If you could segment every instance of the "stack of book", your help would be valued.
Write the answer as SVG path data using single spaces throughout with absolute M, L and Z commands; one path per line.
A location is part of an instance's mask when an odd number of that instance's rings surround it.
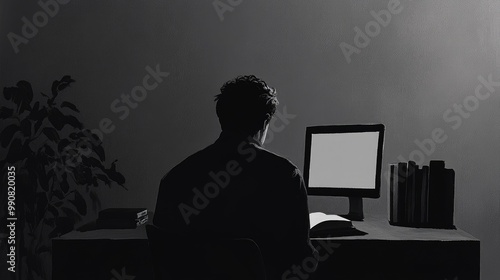
M 418 167 L 413 161 L 390 164 L 389 203 L 389 221 L 392 225 L 416 227 L 437 228 L 446 228 L 450 229 L 454 228 L 453 215 L 454 217 L 454 184 L 455 174 L 453 169 L 446 169 L 444 161 L 430 161 L 429 166 Z
M 148 222 L 148 212 L 146 208 L 108 208 L 99 212 L 97 222 L 97 228 L 104 229 L 126 229 L 135 228 L 144 224 Z

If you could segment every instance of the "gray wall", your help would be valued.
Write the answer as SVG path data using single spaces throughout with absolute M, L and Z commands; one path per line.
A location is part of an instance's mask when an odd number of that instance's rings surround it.
M 187 156 L 215 140 L 220 132 L 212 100 L 222 83 L 238 74 L 256 73 L 278 89 L 282 112 L 285 105 L 288 113 L 296 115 L 267 147 L 287 157 L 302 168 L 305 126 L 318 124 L 380 122 L 386 125 L 384 169 L 401 155 L 406 161 L 412 152 L 422 150 L 414 143 L 431 137 L 433 130 L 441 128 L 448 138 L 442 143 L 437 143 L 434 151 L 423 157 L 426 164 L 430 159 L 444 159 L 456 172 L 456 225 L 482 240 L 482 279 L 493 279 L 500 274 L 498 264 L 500 245 L 500 176 L 498 170 L 500 111 L 499 86 L 485 101 L 472 97 L 479 82 L 478 76 L 499 80 L 500 50 L 500 1 L 401 1 L 400 12 L 391 16 L 391 21 L 347 62 L 339 46 L 343 42 L 354 46 L 355 26 L 362 28 L 374 18 L 369 12 L 387 9 L 388 1 L 243 1 L 219 18 L 211 1 L 81 1 L 73 0 L 59 9 L 28 43 L 20 45 L 16 55 L 6 35 L 11 31 L 21 36 L 22 16 L 31 19 L 42 8 L 34 1 L 2 1 L 0 5 L 2 39 L 0 43 L 1 86 L 13 85 L 20 79 L 31 81 L 36 89 L 48 91 L 52 81 L 70 73 L 77 81 L 66 96 L 81 108 L 83 121 L 90 127 L 98 127 L 100 119 L 110 118 L 115 126 L 114 131 L 103 136 L 109 159 L 119 158 L 119 169 L 126 174 L 128 191 L 118 188 L 101 191 L 104 207 L 143 206 L 154 209 L 158 183 L 164 173 Z M 109 107 L 123 93 L 129 94 L 134 86 L 141 85 L 148 66 L 171 73 L 122 121 Z M 310 198 L 311 210 L 344 211 L 345 199 Z M 379 200 L 366 199 L 365 213 L 387 213 L 386 181 Z M 470 111 L 462 116 L 452 111 L 446 120 L 442 114 L 465 101 Z M 486 93 L 484 86 L 479 93 Z

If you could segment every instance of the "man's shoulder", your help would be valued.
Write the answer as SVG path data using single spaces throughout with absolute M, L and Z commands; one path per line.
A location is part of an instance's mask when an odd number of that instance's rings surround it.
M 163 176 L 162 181 L 167 177 L 184 176 L 186 172 L 189 172 L 198 167 L 204 161 L 203 159 L 207 157 L 207 154 L 211 145 L 205 148 L 194 153 L 190 155 L 172 168 Z
M 293 172 L 293 175 L 297 175 L 301 173 L 300 172 L 297 166 L 288 159 L 274 152 L 268 150 L 262 147 L 256 145 L 256 149 L 258 150 L 258 154 L 257 157 L 260 157 L 259 156 L 270 165 L 271 165 L 282 170 L 284 170 L 288 172 Z

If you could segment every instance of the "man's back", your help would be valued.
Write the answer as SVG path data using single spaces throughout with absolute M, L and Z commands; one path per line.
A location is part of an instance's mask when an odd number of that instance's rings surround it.
M 236 237 L 245 237 L 254 239 L 261 249 L 271 279 L 278 277 L 294 264 L 300 265 L 305 257 L 312 256 L 314 250 L 310 245 L 308 233 L 309 223 L 306 191 L 299 171 L 291 162 L 264 149 L 252 139 L 224 132 L 215 143 L 189 157 L 169 172 L 161 181 L 154 220 L 154 224 L 171 232 Z

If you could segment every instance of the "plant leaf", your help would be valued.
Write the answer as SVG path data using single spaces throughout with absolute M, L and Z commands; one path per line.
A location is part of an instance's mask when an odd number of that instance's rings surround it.
M 71 144 L 71 141 L 69 139 L 65 138 L 65 139 L 60 140 L 58 144 L 58 151 L 60 152 L 62 151 Z
M 118 172 L 113 170 L 108 169 L 105 171 L 107 176 L 113 181 L 117 183 L 122 186 L 123 186 L 125 182 L 125 178 L 122 174 Z
M 57 229 L 57 225 L 56 228 L 55 228 L 50 232 L 48 236 L 50 239 L 55 238 L 60 236 L 60 232 L 58 228 Z
M 97 159 L 93 157 L 90 157 L 82 156 L 82 161 L 85 165 L 95 167 L 97 167 L 101 169 L 105 169 L 105 168 L 101 162 Z
M 43 215 L 45 214 L 45 209 L 47 206 L 48 200 L 45 192 L 38 192 L 36 196 L 36 213 L 37 219 L 35 220 L 39 221 L 43 219 Z
M 105 161 L 105 153 L 104 149 L 100 144 L 99 146 L 95 146 L 94 148 L 94 152 L 98 155 L 100 160 L 103 161 Z
M 35 103 L 33 107 L 32 111 L 38 111 L 39 109 L 40 102 L 38 101 L 36 102 Z
M 33 107 L 29 115 L 30 119 L 35 120 L 43 120 L 47 115 L 47 110 L 44 106 L 40 108 L 39 104 L 41 104 L 37 101 Z
M 56 81 L 53 81 L 51 88 L 52 96 L 53 96 L 52 100 L 53 99 L 57 96 L 59 92 L 58 91 L 58 87 L 60 83 L 58 80 L 54 80 Z
M 11 100 L 17 94 L 18 88 L 16 87 L 4 87 L 3 93 L 6 100 Z
M 60 80 L 60 83 L 58 87 L 58 90 L 61 91 L 65 89 L 65 88 L 70 86 L 71 84 L 72 83 L 76 81 L 70 77 L 72 76 L 66 75 Z
M 19 105 L 20 105 L 20 109 L 19 111 L 21 114 L 24 110 L 28 110 L 31 111 L 31 105 L 30 105 L 33 99 L 33 93 L 31 85 L 29 82 L 23 80 L 21 81 L 20 81 L 16 84 L 19 90 L 16 96 L 14 96 L 14 102 Z
M 92 181 L 92 172 L 91 168 L 87 167 L 84 167 L 83 169 L 83 173 L 86 183 L 86 184 L 90 184 Z
M 22 80 L 16 84 L 20 91 L 22 92 L 23 96 L 28 102 L 29 104 L 33 99 L 33 93 L 31 85 L 29 82 Z
M 76 191 L 74 192 L 75 196 L 74 200 L 70 200 L 71 203 L 75 206 L 77 210 L 80 215 L 86 215 L 87 211 L 87 206 L 85 201 L 81 194 L 78 192 Z
M 96 177 L 100 180 L 104 182 L 107 186 L 110 186 L 111 182 L 109 178 L 104 174 L 96 174 Z
M 40 164 L 41 165 L 38 165 L 36 172 L 38 176 L 38 179 L 40 187 L 45 191 L 48 191 L 49 189 L 49 179 L 46 174 L 44 166 Z
M 59 212 L 55 206 L 51 204 L 49 204 L 48 206 L 48 210 L 56 219 L 59 215 Z
M 53 157 L 55 155 L 55 151 L 48 145 L 44 145 L 45 154 L 46 154 L 51 157 Z
M 70 86 L 71 83 L 75 82 L 70 76 L 66 75 L 67 76 L 63 76 L 61 80 L 57 81 L 57 80 L 53 82 L 51 90 L 52 90 L 52 94 L 53 98 L 52 99 L 56 98 L 59 92 Z
M 92 190 L 91 192 L 90 190 L 89 196 L 92 202 L 92 207 L 94 212 L 95 212 L 99 211 L 101 206 L 101 202 L 96 192 Z
M 96 147 L 102 144 L 101 138 L 96 134 L 91 131 L 92 130 L 86 129 L 82 129 L 82 131 L 78 133 L 78 137 L 84 140 L 85 142 L 90 143 L 91 143 L 93 147 Z
M 65 214 L 65 216 L 72 218 L 76 215 L 76 212 L 70 208 L 66 207 L 61 207 L 61 211 Z
M 51 127 L 46 127 L 44 128 L 43 128 L 42 132 L 46 135 L 48 139 L 52 140 L 54 142 L 58 142 L 60 139 L 59 135 L 56 129 L 55 129 Z
M 59 207 L 63 205 L 65 203 L 62 201 L 58 201 L 54 203 L 54 207 L 57 209 L 57 207 Z M 54 194 L 55 196 L 55 192 L 54 190 Z M 63 194 L 61 192 L 58 193 Z
M 30 120 L 26 118 L 21 121 L 21 127 L 20 127 L 22 132 L 25 136 L 30 137 L 31 135 L 31 130 L 32 124 Z
M 44 221 L 44 223 L 52 228 L 55 227 L 55 220 L 57 219 L 53 218 L 45 218 Z
M 64 122 L 74 127 L 75 128 L 81 129 L 83 126 L 83 125 L 76 117 L 72 116 L 64 116 Z
M 20 130 L 20 127 L 16 124 L 12 124 L 8 126 L 0 133 L 1 141 L 1 143 L 2 147 L 6 148 L 12 140 L 13 137 L 16 132 Z
M 6 158 L 6 162 L 8 162 L 11 164 L 18 161 L 19 160 L 25 159 L 25 158 L 30 155 L 22 154 L 24 153 L 21 139 L 14 139 L 10 145 L 10 147 Z
M 9 118 L 13 116 L 14 110 L 9 108 L 3 107 L 1 107 L 0 110 L 0 119 L 5 119 Z
M 63 101 L 60 106 L 62 107 L 60 108 L 65 108 L 65 107 L 70 109 L 76 112 L 80 112 L 74 104 L 66 101 Z
M 31 84 L 25 81 L 19 81 L 16 85 L 16 87 L 4 87 L 4 95 L 5 99 L 13 101 L 19 108 L 19 112 L 22 113 L 25 109 L 31 110 L 30 104 L 33 99 L 33 94 Z
M 43 119 L 41 119 L 37 121 L 34 127 L 34 130 L 36 134 L 43 123 Z
M 69 208 L 65 207 L 61 208 L 62 212 L 66 214 L 62 218 L 61 216 L 57 219 L 56 220 L 56 226 L 54 230 L 49 234 L 49 238 L 51 238 L 56 237 L 71 231 L 72 229 L 73 231 L 75 221 L 79 221 L 81 218 L 75 211 Z
M 65 117 L 57 108 L 53 108 L 49 111 L 48 115 L 48 119 L 57 130 L 61 130 L 64 127 L 65 123 Z
M 63 193 L 66 194 L 69 190 L 69 184 L 67 180 L 67 175 L 65 172 L 62 177 L 64 177 L 61 179 L 64 179 L 59 182 L 60 183 L 60 187 Z
M 83 125 L 75 116 L 67 115 L 62 114 L 60 110 L 56 108 L 52 108 L 49 113 L 49 120 L 57 130 L 61 130 L 66 124 L 70 125 L 75 128 L 82 129 Z
M 58 199 L 63 200 L 64 198 L 64 194 L 59 190 L 54 190 L 53 193 L 53 195 L 57 197 Z M 61 201 L 57 202 L 54 205 L 58 207 L 62 205 L 64 203 Z

